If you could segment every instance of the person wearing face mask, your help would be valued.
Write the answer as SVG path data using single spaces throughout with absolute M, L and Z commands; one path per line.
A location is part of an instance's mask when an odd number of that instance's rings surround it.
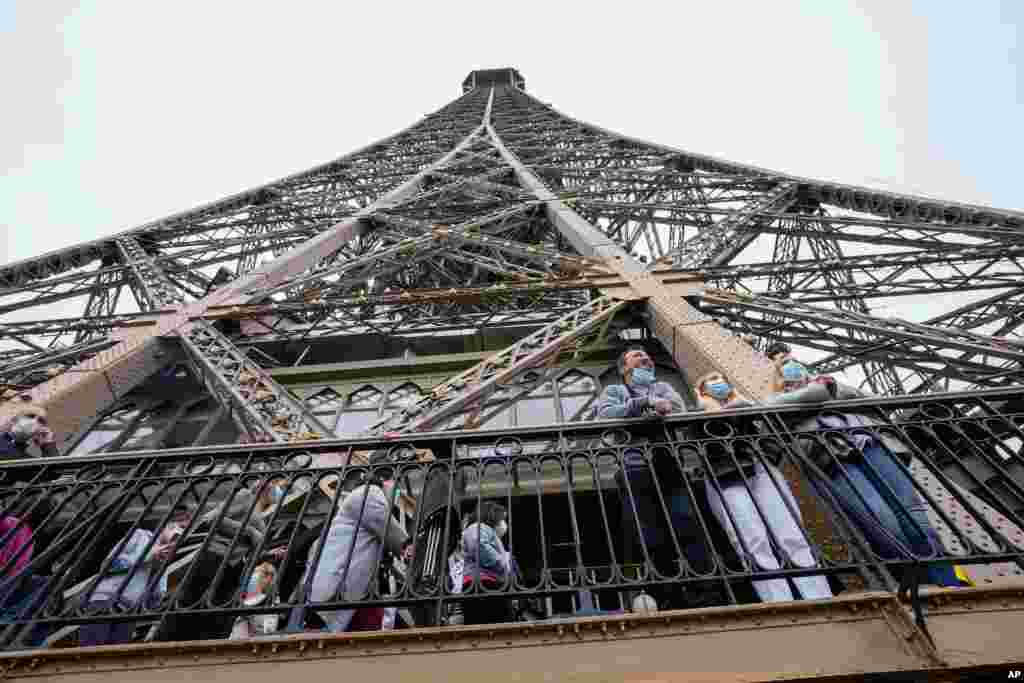
M 34 443 L 39 449 L 43 457 L 54 457 L 59 455 L 55 442 L 54 433 L 48 428 L 46 409 L 33 403 L 30 396 L 22 395 L 16 399 L 20 404 L 16 412 L 0 430 L 0 460 L 32 458 L 27 448 Z
M 241 597 L 242 606 L 251 607 L 267 603 L 277 574 L 277 570 L 273 562 L 262 562 L 254 568 L 247 581 Z M 277 633 L 279 618 L 277 614 L 257 614 L 238 617 L 235 621 L 229 639 L 236 640 Z
M 681 397 L 668 383 L 657 380 L 654 363 L 644 349 L 628 349 L 619 358 L 617 364 L 618 375 L 623 379 L 623 384 L 612 384 L 606 387 L 598 402 L 595 417 L 606 419 L 635 418 L 650 415 L 666 416 L 672 413 L 685 411 L 685 405 Z
M 178 507 L 172 513 L 171 518 L 158 534 L 145 529 L 136 529 L 113 547 L 104 564 L 105 570 L 97 583 L 81 600 L 82 608 L 91 613 L 107 613 L 132 610 L 137 608 L 150 609 L 156 608 L 165 591 L 164 581 L 159 581 L 149 589 L 154 573 L 160 572 L 168 560 L 172 558 L 176 542 L 191 520 L 191 513 L 186 507 Z M 79 630 L 79 645 L 84 646 L 129 643 L 136 628 L 136 622 L 100 622 L 82 625 Z
M 884 559 L 898 559 L 916 556 L 925 559 L 946 555 L 942 542 L 927 516 L 927 505 L 917 490 L 908 468 L 913 455 L 910 448 L 887 432 L 871 429 L 885 423 L 868 414 L 828 412 L 799 420 L 793 431 L 814 432 L 842 430 L 831 434 L 827 444 L 819 443 L 813 447 L 801 446 L 820 474 L 811 480 L 816 487 L 827 487 L 845 513 L 864 535 L 875 552 Z M 823 402 L 835 399 L 866 398 L 870 396 L 852 387 L 827 378 L 812 376 L 806 366 L 793 357 L 787 344 L 777 343 L 768 348 L 767 355 L 777 370 L 776 384 L 778 392 L 765 401 L 765 405 L 785 405 Z M 924 582 L 942 586 L 961 586 L 953 565 L 928 565 Z
M 266 516 L 270 515 L 279 503 L 284 499 L 287 481 L 283 478 L 279 478 L 268 482 L 261 490 L 260 494 L 257 499 L 256 514 Z
M 16 621 L 24 621 L 33 617 L 47 602 L 50 577 L 39 574 L 40 568 L 33 566 L 34 555 L 41 532 L 53 509 L 45 499 L 26 496 L 10 509 L 5 510 L 0 520 L 0 626 L 6 627 Z M 32 647 L 41 645 L 49 633 L 50 626 L 38 624 L 23 635 L 22 645 Z
M 626 556 L 634 555 L 635 546 L 642 544 L 657 569 L 665 576 L 675 576 L 681 571 L 672 537 L 674 532 L 687 563 L 695 572 L 705 572 L 710 568 L 709 551 L 689 491 L 677 472 L 655 472 L 655 465 L 645 457 L 641 437 L 632 442 L 636 447 L 627 447 L 623 452 L 623 478 L 621 482 L 621 517 L 626 537 Z M 630 348 L 621 354 L 616 367 L 623 383 L 607 385 L 598 402 L 594 417 L 599 418 L 624 418 L 661 417 L 686 411 L 684 400 L 668 383 L 657 380 L 653 361 L 644 349 Z M 714 587 L 705 587 L 700 593 L 684 591 L 685 595 L 677 600 L 676 596 L 661 595 L 660 602 L 678 602 L 677 607 L 722 604 L 728 600 Z M 648 611 L 657 600 L 642 593 L 633 600 L 635 608 Z M 659 486 L 670 517 L 671 531 L 666 526 L 658 493 Z
M 513 571 L 511 556 L 506 550 L 502 540 L 508 531 L 507 512 L 502 505 L 484 500 L 475 514 L 471 515 L 462 536 L 461 545 L 463 560 L 462 583 L 462 593 L 494 591 L 509 588 L 508 583 Z M 508 622 L 514 620 L 511 600 L 497 595 L 466 600 L 462 603 L 464 624 L 483 624 Z
M 195 609 L 197 605 L 223 606 L 230 603 L 239 589 L 248 556 L 263 544 L 267 529 L 264 517 L 257 513 L 258 498 L 265 484 L 258 481 L 248 486 L 229 492 L 229 498 L 198 518 L 181 541 L 182 546 L 200 545 L 201 549 L 188 569 L 183 581 L 174 591 L 177 605 L 181 609 Z M 223 639 L 230 634 L 234 620 L 231 615 L 186 615 L 171 613 L 166 616 L 161 626 L 159 640 L 186 640 Z
M 396 481 L 371 479 L 367 482 L 351 491 L 340 504 L 330 526 L 317 563 L 319 538 L 310 549 L 307 567 L 315 566 L 310 587 L 309 602 L 354 601 L 365 598 L 379 573 L 381 559 L 385 549 L 400 556 L 408 538 L 407 532 L 391 512 L 402 492 Z M 319 617 L 326 623 L 328 630 L 335 633 L 356 630 L 379 630 L 383 624 L 384 608 L 362 608 L 358 610 L 349 608 L 338 610 L 318 610 Z M 299 586 L 304 587 L 307 582 L 305 576 Z
M 731 455 L 750 467 L 737 470 L 731 457 L 722 459 L 727 467 L 716 471 L 705 480 L 705 491 L 713 514 L 726 533 L 738 555 L 760 570 L 768 571 L 780 569 L 781 565 L 772 544 L 773 539 L 788 562 L 796 568 L 810 568 L 817 565 L 803 527 L 799 509 L 786 480 L 774 463 L 737 448 Z M 700 379 L 697 386 L 698 403 L 707 413 L 754 405 L 751 401 L 735 389 L 721 373 L 713 372 Z M 794 597 L 787 579 L 753 580 L 754 590 L 763 602 L 792 601 Z M 805 576 L 792 579 L 803 599 L 830 598 L 832 593 L 825 576 Z

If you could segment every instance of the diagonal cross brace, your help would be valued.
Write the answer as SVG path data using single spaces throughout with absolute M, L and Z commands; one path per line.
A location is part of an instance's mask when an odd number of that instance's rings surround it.
M 183 347 L 196 365 L 210 393 L 232 414 L 241 416 L 241 422 L 246 431 L 266 434 L 278 441 L 319 438 L 329 432 L 304 404 L 295 399 L 208 321 L 198 320 L 177 330 Z M 134 237 L 125 237 L 116 240 L 126 263 L 130 267 L 151 308 L 169 308 L 184 304 L 184 299 L 173 286 L 160 266 L 147 255 Z
M 602 329 L 603 324 L 629 304 L 605 296 L 596 299 L 528 336 L 453 378 L 437 386 L 427 395 L 388 418 L 370 427 L 366 432 L 371 434 L 425 431 L 442 425 L 444 421 L 462 411 L 486 400 L 488 396 L 501 387 L 510 384 L 530 370 L 546 365 L 568 350 L 575 348 L 574 344 Z
M 708 265 L 719 265 L 727 260 L 726 255 L 738 253 L 737 244 L 744 242 L 744 235 L 749 229 L 751 223 L 764 221 L 762 214 L 769 212 L 779 214 L 785 211 L 796 202 L 795 190 L 798 183 L 790 181 L 781 183 L 773 191 L 746 204 L 720 221 L 702 230 L 696 235 L 680 245 L 674 259 L 673 266 L 677 268 L 693 269 Z

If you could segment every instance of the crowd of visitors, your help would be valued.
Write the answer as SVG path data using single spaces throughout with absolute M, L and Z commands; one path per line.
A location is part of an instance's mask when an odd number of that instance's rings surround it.
M 124 644 L 136 640 L 245 639 L 285 632 L 324 630 L 333 633 L 391 628 L 403 623 L 400 609 L 379 598 L 363 608 L 316 607 L 388 594 L 381 567 L 412 567 L 416 553 L 437 554 L 437 548 L 420 548 L 409 536 L 396 502 L 408 493 L 397 480 L 368 477 L 353 487 L 333 489 L 332 516 L 316 525 L 303 527 L 277 514 L 290 493 L 288 478 L 262 479 L 238 488 L 207 511 L 176 504 L 151 528 L 134 527 L 108 550 L 96 573 L 63 597 L 81 615 L 138 615 L 135 619 L 102 619 L 77 625 L 78 645 Z M 647 566 L 656 582 L 626 601 L 635 609 L 682 608 L 726 603 L 719 582 L 688 580 L 713 575 L 718 554 L 709 544 L 708 523 L 717 523 L 761 602 L 829 598 L 834 594 L 781 465 L 783 448 L 750 448 L 751 438 L 737 439 L 678 471 L 658 463 L 641 428 L 622 451 L 618 485 L 625 557 Z M 910 472 L 912 450 L 884 430 L 869 412 L 817 412 L 790 425 L 791 432 L 810 436 L 797 444 L 812 490 L 842 513 L 883 560 L 932 559 L 946 554 Z M 514 604 L 504 593 L 522 577 L 517 562 L 506 546 L 510 511 L 493 500 L 479 500 L 461 513 L 461 533 L 440 556 L 446 594 L 462 595 L 461 624 L 484 624 L 516 620 Z M 35 530 L 47 522 L 47 505 L 40 501 L 5 511 L 0 523 L 0 625 L 23 624 L 45 605 L 57 605 L 48 590 L 53 577 L 33 572 Z M 782 343 L 766 350 L 775 374 L 775 393 L 759 403 L 746 396 L 721 372 L 701 376 L 695 386 L 696 410 L 716 414 L 750 407 L 819 403 L 865 395 L 829 377 L 816 377 Z M 621 353 L 615 369 L 619 380 L 605 387 L 592 414 L 595 419 L 635 419 L 648 422 L 692 410 L 670 383 L 658 379 L 653 359 L 638 347 Z M 44 409 L 18 397 L 23 403 L 14 417 L 0 429 L 0 458 L 21 459 L 32 442 L 47 455 L 56 454 Z M 928 563 L 925 582 L 943 586 L 961 585 L 952 563 Z M 21 648 L 43 645 L 52 628 L 31 625 L 16 641 Z M 234 614 L 216 611 L 217 607 L 236 607 Z M 772 578 L 756 578 L 758 572 L 775 573 Z

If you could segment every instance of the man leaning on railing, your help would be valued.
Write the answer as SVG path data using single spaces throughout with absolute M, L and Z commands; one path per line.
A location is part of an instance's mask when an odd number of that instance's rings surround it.
M 708 548 L 695 512 L 695 505 L 684 482 L 672 483 L 660 480 L 645 457 L 643 448 L 626 448 L 623 457 L 624 476 L 627 481 L 622 498 L 622 519 L 629 538 L 627 544 L 635 540 L 643 544 L 659 571 L 673 577 L 679 571 L 670 534 L 661 522 L 658 488 L 662 489 L 672 528 L 678 539 L 687 563 L 697 572 L 705 572 L 710 565 Z M 594 411 L 594 417 L 606 419 L 664 416 L 687 410 L 682 397 L 666 382 L 657 381 L 653 362 L 644 349 L 628 349 L 618 358 L 617 369 L 623 383 L 606 386 Z M 686 607 L 727 602 L 721 593 L 712 589 L 699 596 L 690 594 L 684 598 Z M 633 600 L 636 608 L 650 608 L 650 597 L 642 595 Z

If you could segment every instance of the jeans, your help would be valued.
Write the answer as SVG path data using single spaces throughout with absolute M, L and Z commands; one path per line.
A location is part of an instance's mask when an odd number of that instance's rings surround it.
M 18 621 L 33 619 L 45 603 L 49 595 L 49 577 L 36 576 L 32 575 L 24 578 L 17 588 L 3 596 L 3 601 L 0 605 L 0 625 L 6 625 Z M 50 627 L 41 623 L 31 627 L 28 634 L 24 636 L 23 645 L 30 647 L 41 646 L 49 634 Z
M 661 573 L 673 576 L 680 570 L 669 526 L 674 530 L 684 557 L 694 571 L 704 573 L 711 569 L 708 550 L 699 520 L 694 509 L 694 503 L 684 483 L 660 487 L 669 516 L 670 525 L 664 523 L 664 514 L 652 471 L 639 450 L 627 450 L 624 456 L 625 473 L 630 489 L 623 489 L 622 510 L 623 525 L 641 539 L 651 560 Z
M 914 487 L 911 477 L 879 443 L 863 449 L 863 461 L 844 464 L 826 482 L 840 506 L 865 536 L 874 551 L 883 559 L 890 560 L 911 557 L 925 559 L 942 556 L 944 551 L 942 543 L 927 517 L 927 506 Z M 928 566 L 925 582 L 942 586 L 959 586 L 959 581 L 951 564 Z
M 706 490 L 712 512 L 727 534 L 738 555 L 762 570 L 776 570 L 782 566 L 772 547 L 771 537 L 777 543 L 779 552 L 793 565 L 799 568 L 809 568 L 817 565 L 802 527 L 796 502 L 783 475 L 773 466 L 766 467 L 758 463 L 752 476 L 748 477 L 749 490 L 740 477 L 718 480 L 721 493 L 710 479 L 706 483 Z M 753 580 L 753 587 L 763 602 L 792 601 L 794 597 L 786 578 Z M 791 579 L 804 599 L 831 598 L 832 594 L 826 577 L 820 575 L 797 577 Z

